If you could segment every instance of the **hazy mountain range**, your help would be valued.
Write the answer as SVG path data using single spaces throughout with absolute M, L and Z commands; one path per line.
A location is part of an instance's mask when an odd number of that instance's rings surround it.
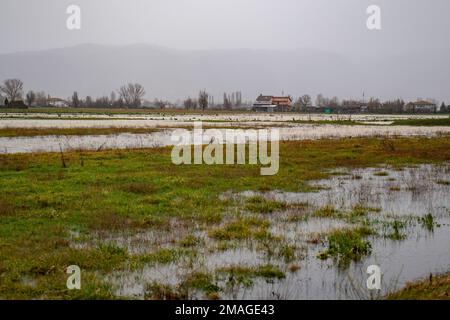
M 319 93 L 329 96 L 361 98 L 364 91 L 367 97 L 375 96 L 385 99 L 400 97 L 406 99 L 425 98 L 432 97 L 442 101 L 450 102 L 450 52 L 412 52 L 405 54 L 355 55 L 345 55 L 308 49 L 292 51 L 264 50 L 250 49 L 185 51 L 146 45 L 114 46 L 87 44 L 65 48 L 7 54 L 0 54 L 0 80 L 11 78 L 19 78 L 24 81 L 26 90 L 43 90 L 54 96 L 65 98 L 71 95 L 73 91 L 78 91 L 81 96 L 91 95 L 95 97 L 109 94 L 123 84 L 129 82 L 138 82 L 145 86 L 147 99 L 160 98 L 174 101 L 189 96 L 196 96 L 200 89 L 205 89 L 214 95 L 216 102 L 220 102 L 224 92 L 242 91 L 244 99 L 252 100 L 259 94 L 289 94 L 295 96 L 308 93 L 314 97 Z

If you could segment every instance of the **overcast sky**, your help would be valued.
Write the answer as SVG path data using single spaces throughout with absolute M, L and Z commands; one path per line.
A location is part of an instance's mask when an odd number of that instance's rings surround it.
M 446 0 L 255 0 L 38 0 L 0 0 L 0 53 L 71 46 L 82 43 L 121 44 L 145 43 L 181 49 L 248 48 L 269 48 L 288 49 L 311 48 L 336 52 L 401 53 L 411 50 L 436 50 L 449 49 L 450 17 L 450 1 Z M 71 4 L 79 5 L 82 10 L 82 30 L 69 32 L 66 27 L 66 8 Z M 369 31 L 366 27 L 366 8 L 371 4 L 380 5 L 382 12 L 382 31 Z

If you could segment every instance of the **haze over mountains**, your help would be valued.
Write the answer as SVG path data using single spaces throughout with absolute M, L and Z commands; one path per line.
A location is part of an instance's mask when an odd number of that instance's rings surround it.
M 351 56 L 309 49 L 297 50 L 232 49 L 222 50 L 201 50 L 193 51 L 172 49 L 148 45 L 131 45 L 117 46 L 87 44 L 65 48 L 4 54 L 0 54 L 0 81 L 9 78 L 19 78 L 24 81 L 26 90 L 43 90 L 54 96 L 67 98 L 76 90 L 82 96 L 90 95 L 94 97 L 108 95 L 126 82 L 138 82 L 145 86 L 147 99 L 160 98 L 174 101 L 189 96 L 195 97 L 200 89 L 205 89 L 214 96 L 216 102 L 220 102 L 224 92 L 242 91 L 244 100 L 252 100 L 259 94 L 289 94 L 295 97 L 307 93 L 315 97 L 318 93 L 341 98 L 361 98 L 364 91 L 367 97 L 373 96 L 385 99 L 401 97 L 406 100 L 431 97 L 441 101 L 450 102 L 450 52 L 440 51 L 431 52 L 419 51 L 404 53 L 360 58 L 356 53 Z

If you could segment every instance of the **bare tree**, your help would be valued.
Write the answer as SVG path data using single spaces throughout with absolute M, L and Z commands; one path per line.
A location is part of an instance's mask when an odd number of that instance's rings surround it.
M 21 80 L 17 79 L 6 79 L 1 87 L 0 85 L 0 92 L 3 92 L 11 103 L 22 98 L 23 92 L 23 83 Z
M 35 101 L 37 106 L 46 106 L 47 104 L 47 94 L 43 91 L 41 91 L 36 93 Z
M 93 100 L 91 96 L 86 96 L 84 106 L 90 108 L 88 107 L 93 107 Z
M 199 106 L 202 110 L 203 111 L 208 108 L 208 96 L 209 96 L 207 92 L 203 90 L 204 91 L 200 91 L 199 96 L 198 102 Z
M 311 104 L 311 96 L 306 94 L 298 98 L 297 102 L 296 103 L 297 107 L 299 110 L 300 111 L 306 111 L 308 106 L 312 105 Z
M 323 95 L 319 93 L 317 96 L 316 101 L 316 106 L 321 107 L 325 106 L 327 103 L 326 99 Z
M 164 100 L 155 99 L 153 103 L 153 106 L 154 104 L 155 108 L 160 109 L 162 110 L 166 108 L 167 102 L 163 101 Z
M 185 109 L 196 109 L 197 107 L 197 101 L 194 100 L 189 97 L 188 99 L 187 99 L 183 102 Z
M 118 91 L 120 97 L 124 102 L 124 104 L 128 107 L 140 107 L 141 105 L 142 99 L 145 94 L 145 90 L 143 86 L 137 83 L 134 84 L 130 83 L 127 85 L 125 85 L 121 87 Z
M 72 107 L 76 108 L 80 107 L 80 99 L 79 99 L 77 91 L 75 91 L 72 96 L 71 101 L 71 103 Z
M 29 91 L 26 95 L 26 100 L 28 107 L 31 107 L 34 102 L 35 102 L 36 98 L 36 93 L 35 95 L 34 91 Z
M 227 110 L 230 110 L 232 108 L 232 104 L 228 95 L 226 94 L 228 93 L 224 93 L 223 104 L 223 108 Z

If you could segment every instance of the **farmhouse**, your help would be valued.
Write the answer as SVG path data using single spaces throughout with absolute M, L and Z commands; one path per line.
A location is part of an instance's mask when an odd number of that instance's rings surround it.
M 59 98 L 53 97 L 52 97 L 49 95 L 47 99 L 47 102 L 48 106 L 55 107 L 68 107 L 69 105 L 69 103 L 65 100 Z
M 415 102 L 411 102 L 406 105 L 405 106 L 405 110 L 406 112 L 419 113 L 432 113 L 436 112 L 437 108 L 436 104 L 423 100 L 419 100 Z
M 12 108 L 21 109 L 26 109 L 28 108 L 24 102 L 23 100 L 16 100 L 11 102 L 6 98 L 4 98 L 0 97 L 0 107 Z
M 272 112 L 276 111 L 281 112 L 286 112 L 292 110 L 292 98 L 289 96 L 274 96 L 264 95 L 260 94 L 254 103 L 252 109 L 253 111 L 266 112 Z

